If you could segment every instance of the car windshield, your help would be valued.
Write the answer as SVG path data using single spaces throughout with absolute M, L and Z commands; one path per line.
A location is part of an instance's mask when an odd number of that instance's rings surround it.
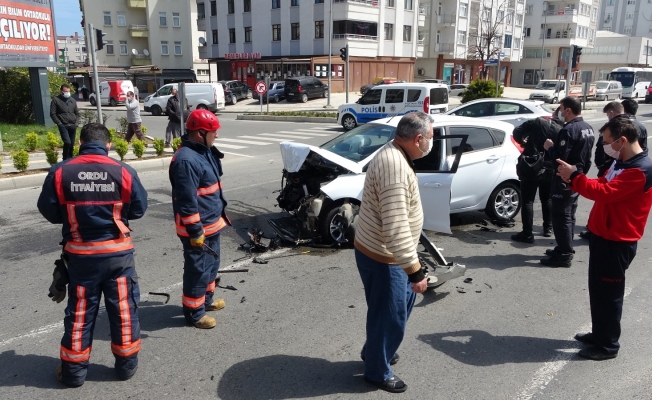
M 608 87 L 609 83 L 607 82 L 597 82 L 596 84 L 596 88 L 599 89 L 606 89 Z
M 629 87 L 633 86 L 635 77 L 635 73 L 633 72 L 612 72 L 610 75 L 611 80 L 615 80 L 620 81 L 623 87 Z
M 330 151 L 347 159 L 356 162 L 362 161 L 393 138 L 396 128 L 392 126 L 379 124 L 370 123 L 355 128 L 343 134 L 320 146 L 320 148 Z
M 535 90 L 536 89 L 548 90 L 555 89 L 557 85 L 557 82 L 551 81 L 542 81 L 536 86 Z

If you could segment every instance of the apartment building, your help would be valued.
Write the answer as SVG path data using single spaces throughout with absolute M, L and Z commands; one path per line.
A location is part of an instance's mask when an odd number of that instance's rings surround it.
M 652 2 L 645 0 L 603 0 L 598 25 L 600 30 L 610 31 L 621 34 L 631 36 L 648 36 L 652 30 Z
M 513 64 L 521 60 L 523 46 L 525 0 L 428 0 L 420 2 L 420 7 L 425 16 L 425 26 L 419 29 L 419 43 L 424 49 L 416 63 L 417 78 L 435 78 L 444 79 L 452 83 L 467 83 L 481 76 L 496 79 L 498 71 L 498 58 L 500 58 L 500 80 L 505 86 L 510 86 Z
M 587 50 L 595 46 L 600 0 L 551 0 L 528 3 L 526 10 L 524 32 L 524 45 L 523 60 L 514 67 L 514 74 L 512 82 L 514 86 L 535 86 L 542 75 L 544 79 L 565 78 L 569 67 L 571 45 L 575 45 Z M 571 68 L 571 80 L 576 81 L 579 77 L 578 71 L 582 68 L 583 56 L 576 68 Z
M 339 92 L 345 89 L 344 63 L 339 56 L 341 48 L 349 44 L 350 88 L 354 89 L 371 82 L 377 77 L 391 77 L 412 81 L 417 53 L 417 31 L 425 22 L 424 15 L 419 13 L 418 0 L 334 0 L 332 4 L 332 31 L 329 22 L 329 1 L 321 0 L 197 0 L 198 12 L 204 11 L 206 18 L 197 21 L 199 30 L 207 33 L 204 43 L 199 46 L 200 57 L 208 59 L 217 65 L 219 79 L 237 79 L 253 86 L 257 80 L 269 75 L 273 80 L 296 76 L 309 75 L 326 80 L 331 73 L 331 91 Z M 331 71 L 328 71 L 328 53 L 333 54 Z M 332 34 L 332 44 L 330 48 L 328 39 Z
M 581 71 L 591 71 L 593 80 L 604 80 L 611 71 L 617 68 L 626 66 L 637 67 L 649 67 L 652 63 L 652 35 L 648 36 L 631 36 L 608 31 L 597 31 L 595 45 L 592 49 L 583 50 L 581 58 Z
M 75 34 L 70 36 L 57 36 L 57 47 L 60 52 L 63 51 L 66 59 L 66 65 L 75 65 L 77 68 L 82 66 L 86 63 L 87 55 L 85 37 L 78 34 L 76 31 Z

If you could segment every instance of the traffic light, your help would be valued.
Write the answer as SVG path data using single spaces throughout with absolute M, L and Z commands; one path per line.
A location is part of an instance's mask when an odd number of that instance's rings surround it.
M 104 31 L 97 29 L 95 29 L 96 39 L 96 51 L 102 50 L 104 46 L 104 42 L 103 37 L 104 36 L 107 34 L 102 32 Z
M 571 66 L 572 68 L 576 68 L 578 63 L 579 63 L 579 60 L 582 53 L 582 48 L 574 45 L 573 50 Z
M 348 55 L 347 51 L 347 47 L 344 47 L 340 49 L 340 56 L 343 61 L 347 61 Z

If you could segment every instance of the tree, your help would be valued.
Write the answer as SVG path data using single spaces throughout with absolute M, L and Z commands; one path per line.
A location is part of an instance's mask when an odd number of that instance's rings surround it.
M 486 60 L 498 58 L 503 46 L 503 27 L 506 23 L 511 24 L 514 14 L 514 8 L 508 10 L 508 0 L 482 0 L 479 2 L 471 2 L 469 33 L 467 52 L 467 59 L 480 61 L 484 71 L 484 77 L 486 80 L 488 71 L 484 66 Z

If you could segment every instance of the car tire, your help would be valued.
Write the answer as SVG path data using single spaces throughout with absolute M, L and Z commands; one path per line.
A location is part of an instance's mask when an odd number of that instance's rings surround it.
M 151 107 L 151 114 L 154 116 L 160 116 L 162 113 L 162 109 L 157 105 L 155 105 Z
M 200 104 L 196 106 L 196 109 L 207 109 L 207 108 L 204 104 Z
M 609 102 L 607 101 L 609 101 L 609 97 L 607 96 L 605 96 L 605 101 Z
M 319 225 L 321 238 L 324 244 L 345 243 L 353 238 L 354 235 L 350 232 L 351 227 L 348 225 L 348 221 L 339 216 L 340 211 L 340 207 L 344 204 L 343 201 L 334 201 L 327 208 L 320 213 L 320 218 Z
M 253 94 L 251 90 L 248 90 L 246 96 L 247 99 L 251 99 L 253 96 Z
M 231 103 L 232 105 L 236 105 L 237 103 L 237 97 L 234 93 L 231 97 Z
M 273 101 L 274 103 L 278 103 L 280 100 L 278 95 L 274 95 L 273 97 Z
M 308 100 L 308 95 L 304 93 L 304 94 L 301 95 L 301 99 L 300 97 L 302 103 L 306 103 Z
M 555 97 L 551 100 L 551 104 L 556 104 L 558 100 L 558 99 L 559 98 Z
M 356 127 L 357 123 L 354 117 L 350 114 L 347 114 L 342 117 L 341 122 L 342 125 L 345 130 L 350 130 Z
M 520 212 L 522 202 L 521 201 L 522 198 L 520 188 L 516 185 L 509 182 L 505 182 L 496 187 L 489 197 L 485 210 L 486 215 L 493 220 L 510 221 Z
M 89 101 L 91 102 L 89 103 L 93 106 L 96 106 L 96 101 L 94 97 L 91 97 Z
M 117 103 L 115 99 L 113 98 L 111 98 L 109 102 L 109 106 L 113 107 L 117 106 Z
M 323 97 L 324 98 L 328 98 L 329 94 L 328 90 L 324 90 Z

